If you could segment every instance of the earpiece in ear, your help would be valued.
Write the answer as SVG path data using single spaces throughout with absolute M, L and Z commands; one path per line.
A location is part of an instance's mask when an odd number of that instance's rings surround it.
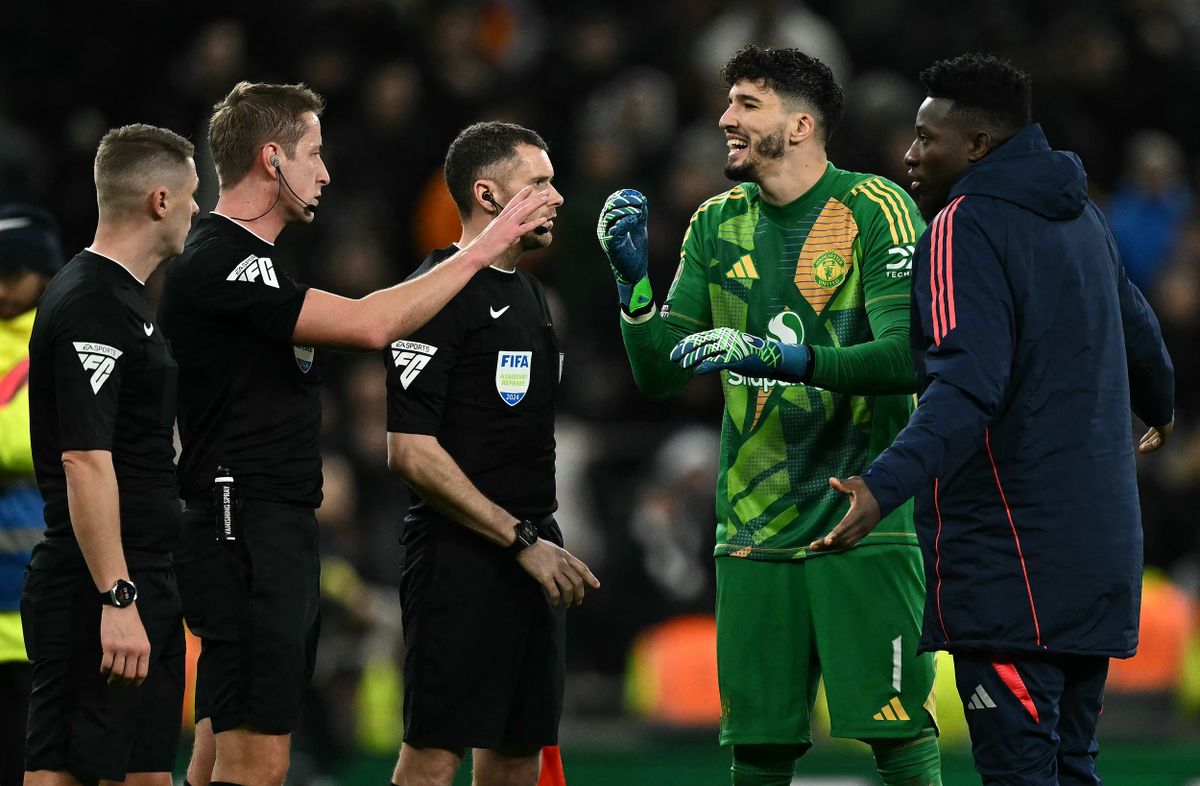
M 277 156 L 272 156 L 270 160 L 270 165 L 276 168 L 280 167 L 279 166 L 279 160 Z
M 497 214 L 502 210 L 499 204 L 498 204 L 489 190 L 485 190 L 481 195 L 481 199 L 491 204 Z

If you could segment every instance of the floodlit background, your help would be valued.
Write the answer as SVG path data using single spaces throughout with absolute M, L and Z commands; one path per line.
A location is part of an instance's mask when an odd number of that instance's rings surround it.
M 340 293 L 358 296 L 407 276 L 430 249 L 457 239 L 458 221 L 441 179 L 441 156 L 458 129 L 480 119 L 506 119 L 533 127 L 548 140 L 564 203 L 552 248 L 528 259 L 551 293 L 567 358 L 558 420 L 560 521 L 570 546 L 605 583 L 570 618 L 569 680 L 562 746 L 570 784 L 728 784 L 728 754 L 716 748 L 711 555 L 720 394 L 714 380 L 697 380 L 674 402 L 650 404 L 634 389 L 620 342 L 613 284 L 593 232 L 603 197 L 620 186 L 642 189 L 651 202 L 651 278 L 661 296 L 673 274 L 683 227 L 700 201 L 729 187 L 721 173 L 725 150 L 716 122 L 726 102 L 717 67 L 745 42 L 799 47 L 829 63 L 847 90 L 847 115 L 829 150 L 836 165 L 907 181 L 901 159 L 922 94 L 915 75 L 935 59 L 978 49 L 1004 55 L 1035 76 L 1035 111 L 1053 145 L 1080 153 L 1134 279 L 1155 306 L 1177 367 L 1177 431 L 1169 447 L 1140 463 L 1147 568 L 1142 654 L 1114 667 L 1101 732 L 1101 770 L 1115 786 L 1200 784 L 1200 511 L 1200 385 L 1200 224 L 1194 204 L 1200 135 L 1200 1 L 963 2 L 650 0 L 638 3 L 364 0 L 184 4 L 158 0 L 58 4 L 16 0 L 5 4 L 0 32 L 0 201 L 40 202 L 58 216 L 69 254 L 89 243 L 96 218 L 90 163 L 104 130 L 135 121 L 171 127 L 197 143 L 202 211 L 216 202 L 216 182 L 204 140 L 210 107 L 239 80 L 306 82 L 329 100 L 322 127 L 331 182 L 316 223 L 284 232 L 278 255 L 300 280 Z M 407 493 L 385 468 L 384 368 L 381 356 L 333 355 L 325 391 L 324 626 L 316 675 L 293 759 L 292 783 L 379 783 L 388 775 L 401 732 L 396 536 Z M 801 764 L 805 784 L 873 784 L 873 768 L 861 745 L 824 741 Z M 948 783 L 977 783 L 966 751 L 962 712 L 946 662 L 939 684 Z

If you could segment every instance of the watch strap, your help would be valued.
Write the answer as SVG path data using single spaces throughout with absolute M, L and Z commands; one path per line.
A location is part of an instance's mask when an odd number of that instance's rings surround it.
M 101 604 L 122 608 L 130 607 L 137 600 L 138 594 L 136 585 L 131 581 L 124 579 L 118 579 L 108 591 L 99 592 Z M 121 603 L 121 597 L 128 597 L 127 601 Z
M 538 539 L 538 532 L 536 527 L 533 523 L 526 519 L 518 522 L 514 527 L 515 533 L 515 538 L 512 544 L 504 547 L 504 550 L 507 555 L 514 558 L 524 550 L 535 543 Z

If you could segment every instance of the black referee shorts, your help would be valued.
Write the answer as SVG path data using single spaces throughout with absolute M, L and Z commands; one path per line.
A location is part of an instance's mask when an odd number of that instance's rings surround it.
M 244 726 L 266 734 L 288 734 L 298 723 L 304 693 L 312 674 L 319 627 L 319 564 L 317 524 L 312 508 L 248 499 L 239 500 L 235 518 L 241 535 L 237 541 L 216 541 L 215 509 L 207 503 L 185 505 L 182 542 L 175 559 L 187 625 L 203 642 L 197 668 L 195 718 L 210 718 L 214 734 Z
M 556 743 L 563 700 L 565 657 L 565 609 L 552 606 L 539 584 L 502 550 L 466 528 L 441 519 L 418 521 L 409 520 L 403 541 L 406 551 L 400 586 L 405 643 L 404 692 L 404 740 L 414 746 L 453 749 L 475 747 L 525 755 Z M 538 526 L 543 536 L 561 545 L 563 539 L 554 520 L 548 519 Z
M 103 606 L 83 558 L 63 560 L 36 549 L 24 582 L 21 610 L 26 647 L 33 665 L 33 672 L 25 766 L 28 771 L 46 770 L 67 772 L 84 782 L 97 779 L 123 781 L 128 773 L 173 771 L 182 720 L 185 650 L 179 597 L 167 554 L 153 555 L 156 565 L 139 567 L 135 554 L 126 552 L 131 578 L 138 588 L 136 607 L 151 644 L 148 678 L 140 687 L 110 686 L 101 672 L 100 619 Z

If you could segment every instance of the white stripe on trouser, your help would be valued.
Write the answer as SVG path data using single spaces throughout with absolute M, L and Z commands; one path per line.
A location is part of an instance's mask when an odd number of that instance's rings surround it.
M 892 682 L 893 689 L 898 693 L 902 692 L 901 684 L 902 670 L 902 636 L 898 636 L 892 641 L 893 651 L 893 659 Z

